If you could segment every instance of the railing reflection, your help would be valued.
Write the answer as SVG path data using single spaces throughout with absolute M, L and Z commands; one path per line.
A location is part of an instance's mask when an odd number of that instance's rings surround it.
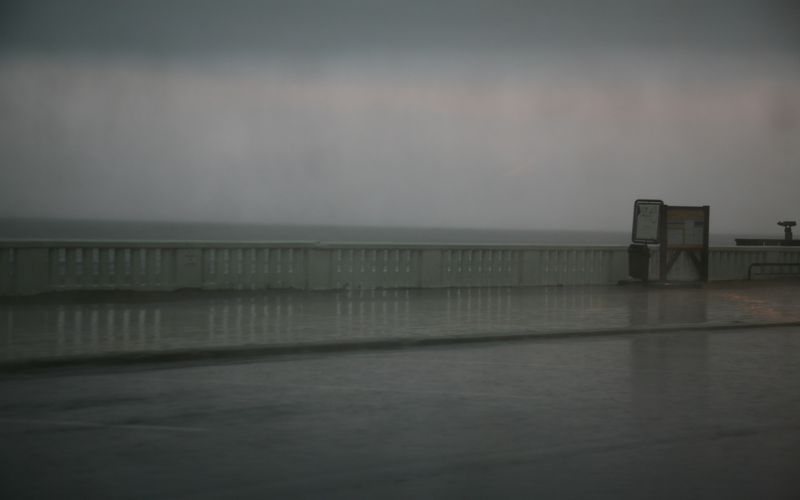
M 152 350 L 188 349 L 202 347 L 334 342 L 349 339 L 455 335 L 473 332 L 485 333 L 497 328 L 506 328 L 514 322 L 514 299 L 510 289 L 488 288 L 482 289 L 410 290 L 355 290 L 330 293 L 238 293 L 229 297 L 216 294 L 210 298 L 199 296 L 192 300 L 163 303 L 43 304 L 34 306 L 0 305 L 0 319 L 5 331 L 1 359 L 37 358 Z M 551 298 L 544 298 L 545 308 Z
M 440 337 L 601 330 L 713 323 L 800 321 L 800 303 L 792 293 L 775 295 L 769 290 L 668 289 L 608 287 L 491 287 L 483 288 L 413 289 L 361 289 L 331 292 L 233 292 L 193 293 L 173 301 L 40 303 L 0 303 L 0 360 L 159 350 L 188 349 L 222 346 L 275 345 L 322 343 L 369 339 Z
M 29 337 L 38 338 L 42 341 L 46 341 L 46 336 L 41 335 L 41 331 L 55 331 L 55 354 L 59 356 L 74 354 L 96 353 L 120 351 L 137 351 L 161 346 L 162 318 L 161 307 L 102 305 L 59 305 L 53 314 L 47 313 L 37 320 L 30 318 L 26 319 L 24 323 L 19 325 L 16 331 L 18 341 L 23 341 Z
M 603 321 L 612 326 L 623 326 L 628 318 L 619 315 L 621 308 L 601 294 L 593 293 L 591 288 L 521 289 L 488 287 L 429 290 L 354 290 L 324 293 L 285 292 L 196 295 L 190 300 L 167 302 L 38 305 L 34 307 L 9 305 L 0 306 L 0 318 L 5 326 L 4 359 L 95 354 L 152 350 L 188 349 L 205 347 L 333 342 L 351 339 L 377 339 L 401 337 L 451 336 L 579 328 L 589 320 Z
M 674 290 L 644 289 L 638 293 L 631 294 L 627 301 L 629 309 L 630 325 L 636 327 L 661 325 L 692 324 L 702 324 L 708 322 L 708 292 L 702 289 Z

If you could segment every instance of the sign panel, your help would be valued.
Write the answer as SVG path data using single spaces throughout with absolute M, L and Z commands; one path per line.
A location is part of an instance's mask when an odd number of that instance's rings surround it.
M 666 214 L 666 224 L 667 242 L 670 247 L 691 247 L 702 248 L 704 244 L 707 219 L 706 213 L 703 207 L 668 207 Z
M 632 241 L 638 243 L 659 243 L 660 230 L 661 211 L 664 203 L 660 200 L 649 200 L 641 199 L 635 201 L 633 222 Z

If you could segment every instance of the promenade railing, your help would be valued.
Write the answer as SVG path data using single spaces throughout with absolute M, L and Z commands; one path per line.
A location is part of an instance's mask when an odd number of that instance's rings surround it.
M 20 295 L 63 290 L 174 290 L 186 288 L 231 290 L 288 288 L 311 290 L 346 289 L 520 286 L 555 285 L 592 285 L 613 284 L 628 277 L 627 246 L 560 245 L 556 246 L 437 244 L 284 242 L 72 241 L 0 241 L 0 295 Z M 710 257 L 710 280 L 746 279 L 749 265 L 759 262 L 800 263 L 800 248 L 730 247 L 712 247 Z M 679 260 L 673 270 L 677 279 L 691 279 L 691 265 Z M 651 260 L 651 276 L 658 276 L 658 261 L 656 253 Z

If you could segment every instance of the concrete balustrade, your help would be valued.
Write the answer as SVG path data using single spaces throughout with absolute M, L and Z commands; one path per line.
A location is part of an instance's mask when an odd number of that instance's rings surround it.
M 2 241 L 0 245 L 0 295 L 21 295 L 63 290 L 173 290 L 185 288 L 235 290 L 240 289 L 277 289 L 286 288 L 316 290 L 340 289 L 519 286 L 612 284 L 628 277 L 627 246 L 529 246 L 341 243 L 331 244 L 312 242 L 230 242 Z M 710 250 L 711 280 L 746 279 L 748 266 L 755 262 L 800 262 L 800 248 L 773 249 L 738 247 L 717 247 Z M 688 262 L 677 261 L 675 269 L 676 279 L 692 279 L 692 273 Z M 655 252 L 651 262 L 651 276 L 658 276 L 658 258 Z

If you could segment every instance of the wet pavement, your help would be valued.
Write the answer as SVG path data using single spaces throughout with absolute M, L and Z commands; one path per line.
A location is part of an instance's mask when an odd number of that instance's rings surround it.
M 715 283 L 703 288 L 646 288 L 634 285 L 622 286 L 446 289 L 424 290 L 375 290 L 320 292 L 281 291 L 253 292 L 87 293 L 0 300 L 0 365 L 39 360 L 65 360 L 135 353 L 207 352 L 222 349 L 279 346 L 330 346 L 399 340 L 477 338 L 498 336 L 699 326 L 786 324 L 800 321 L 800 287 L 797 282 L 752 283 Z
M 169 498 L 374 498 L 711 499 L 800 499 L 800 327 L 692 331 L 602 337 L 542 338 L 529 341 L 274 357 L 239 363 L 187 363 L 59 370 L 2 376 L 0 388 L 0 498 Z M 624 319 L 627 305 L 621 296 L 583 292 L 577 297 L 562 295 L 563 316 L 574 310 L 568 304 L 615 304 Z M 723 297 L 706 295 L 705 321 L 714 320 Z M 523 295 L 510 301 L 517 315 L 524 300 L 542 304 L 543 297 Z M 191 301 L 185 314 L 199 306 Z

